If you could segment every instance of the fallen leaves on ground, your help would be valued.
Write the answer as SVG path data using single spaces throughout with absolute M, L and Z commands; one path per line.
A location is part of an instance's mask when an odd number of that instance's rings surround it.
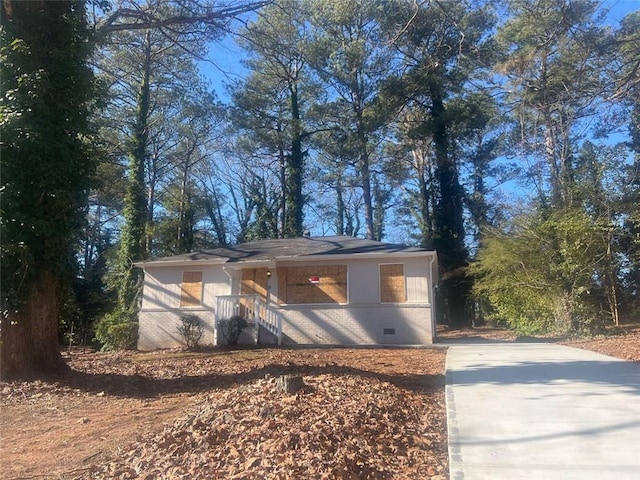
M 355 375 L 311 374 L 303 376 L 305 387 L 302 393 L 291 395 L 277 391 L 275 377 L 258 380 L 234 389 L 210 394 L 195 411 L 180 419 L 157 435 L 121 453 L 118 460 L 91 471 L 91 478 L 262 478 L 285 479 L 311 478 L 346 479 L 426 478 L 437 473 L 446 473 L 446 437 L 440 416 L 424 395 L 404 389 L 380 379 L 359 377 Z
M 604 335 L 600 335 L 592 338 L 580 339 L 563 342 L 566 345 L 585 349 L 626 360 L 640 362 L 640 324 L 622 325 L 622 326 L 608 330 Z
M 51 478 L 191 478 L 274 478 L 381 479 L 446 478 L 448 469 L 444 383 L 444 349 L 250 349 L 234 351 L 91 354 L 73 354 L 69 359 L 72 371 L 61 377 L 43 382 L 3 384 L 3 402 L 16 412 L 29 409 L 21 421 L 26 422 L 37 409 L 66 408 L 62 417 L 72 417 L 58 433 L 53 426 L 61 416 L 49 420 L 45 412 L 35 421 L 49 433 L 71 437 L 82 434 L 83 453 L 73 461 L 73 446 L 31 438 L 35 449 L 21 448 L 12 442 L 18 460 L 20 454 L 30 457 L 30 468 L 8 470 L 14 476 L 52 473 Z M 277 390 L 277 377 L 287 374 L 302 375 L 306 387 L 293 396 Z M 159 401 L 167 402 L 168 410 L 156 420 L 172 418 L 152 428 L 144 409 L 157 410 Z M 103 426 L 110 413 L 115 431 L 105 434 L 86 435 L 99 424 Z M 52 470 L 51 462 L 66 455 L 65 465 Z M 121 440 L 117 446 L 107 440 L 116 434 Z
M 0 428 L 3 444 L 0 454 L 0 478 L 45 478 L 66 479 L 135 478 L 152 479 L 175 478 L 286 479 L 291 478 L 374 479 L 448 478 L 448 466 L 444 388 L 444 349 L 249 349 L 187 353 L 181 351 L 65 354 L 71 370 L 63 375 L 33 382 L 0 383 Z M 562 343 L 640 362 L 640 325 L 628 325 L 615 330 L 616 334 Z M 484 328 L 438 333 L 446 341 L 517 341 L 514 335 L 502 330 Z M 288 374 L 302 374 L 306 389 L 292 396 L 276 390 L 277 377 Z

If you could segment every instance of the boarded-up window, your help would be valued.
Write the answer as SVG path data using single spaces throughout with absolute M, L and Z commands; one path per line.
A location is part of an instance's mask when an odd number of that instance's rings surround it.
M 348 303 L 347 288 L 347 265 L 326 265 L 320 266 L 280 267 L 278 271 L 278 284 L 279 302 L 289 304 L 336 303 Z
M 380 298 L 382 303 L 399 303 L 406 302 L 406 292 L 405 285 L 404 268 L 403 264 L 380 264 Z
M 202 271 L 184 271 L 182 278 L 180 302 L 180 307 L 185 307 L 200 306 L 202 299 Z
M 266 301 L 267 296 L 268 274 L 268 268 L 257 268 L 252 269 L 242 269 L 241 292 L 242 295 L 259 295 L 262 301 Z

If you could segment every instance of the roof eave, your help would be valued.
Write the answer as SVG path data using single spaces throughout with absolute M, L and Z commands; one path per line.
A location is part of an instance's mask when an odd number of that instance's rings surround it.
M 356 258 L 361 259 L 387 258 L 392 257 L 419 257 L 435 255 L 435 251 L 414 251 L 406 252 L 399 251 L 395 252 L 366 252 L 358 253 L 336 254 L 315 254 L 295 256 L 282 256 L 275 259 L 276 261 L 299 262 L 303 262 L 315 260 L 340 260 Z
M 206 259 L 190 260 L 186 259 L 168 260 L 154 260 L 135 262 L 132 264 L 135 266 L 143 269 L 147 267 L 176 266 L 199 265 L 207 266 L 208 265 L 223 265 L 229 262 L 227 258 L 214 258 L 212 259 Z
M 421 251 L 368 252 L 337 254 L 313 254 L 301 255 L 279 256 L 267 259 L 241 261 L 232 261 L 227 258 L 188 260 L 184 259 L 176 260 L 149 261 L 135 262 L 134 265 L 141 268 L 151 267 L 194 266 L 225 265 L 230 267 L 237 266 L 251 267 L 252 266 L 268 266 L 273 267 L 275 262 L 299 262 L 322 261 L 332 261 L 350 259 L 366 259 L 407 257 L 414 258 L 427 256 L 436 256 L 436 252 L 431 250 L 425 250 Z

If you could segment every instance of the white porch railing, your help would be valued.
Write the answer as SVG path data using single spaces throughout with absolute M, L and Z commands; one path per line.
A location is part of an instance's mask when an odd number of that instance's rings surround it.
M 278 346 L 282 344 L 282 316 L 276 309 L 261 301 L 260 297 L 256 295 L 227 295 L 227 296 L 217 296 L 216 313 L 216 333 L 217 331 L 219 322 L 224 319 L 228 319 L 236 314 L 245 317 L 249 322 L 253 321 L 256 328 L 256 343 L 258 342 L 259 334 L 259 327 L 263 327 L 267 331 L 276 337 Z

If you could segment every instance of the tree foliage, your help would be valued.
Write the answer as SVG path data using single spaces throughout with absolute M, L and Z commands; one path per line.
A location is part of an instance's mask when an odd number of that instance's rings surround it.
M 599 279 L 606 249 L 603 232 L 609 227 L 604 219 L 596 223 L 579 209 L 561 212 L 553 212 L 547 216 L 531 215 L 523 216 L 509 233 L 495 231 L 485 236 L 483 248 L 479 252 L 477 260 L 471 268 L 476 277 L 474 291 L 481 298 L 488 300 L 490 307 L 489 318 L 509 326 L 521 334 L 584 332 L 592 333 L 603 324 L 598 305 L 592 298 Z
M 498 40 L 506 53 L 499 70 L 509 78 L 508 89 L 516 105 L 514 112 L 514 141 L 520 144 L 523 158 L 530 156 L 533 165 L 532 174 L 537 178 L 539 195 L 552 206 L 569 207 L 569 193 L 575 156 L 587 131 L 608 108 L 604 100 L 606 78 L 602 74 L 611 57 L 601 47 L 605 37 L 604 28 L 599 26 L 597 17 L 598 3 L 590 0 L 541 0 L 530 2 L 524 0 L 510 3 L 511 15 L 498 33 Z
M 610 47 L 613 41 L 633 44 L 633 24 L 627 20 L 624 41 L 602 26 L 599 7 L 590 1 L 541 0 L 534 2 L 510 2 L 504 18 L 497 15 L 493 2 L 443 2 L 431 3 L 334 1 L 322 2 L 283 2 L 265 9 L 241 31 L 240 45 L 248 53 L 249 76 L 234 86 L 230 100 L 233 146 L 227 151 L 223 170 L 209 169 L 218 182 L 207 184 L 208 214 L 219 231 L 236 232 L 235 241 L 286 235 L 292 218 L 305 211 L 306 223 L 320 232 L 358 234 L 373 238 L 400 237 L 438 250 L 441 272 L 439 311 L 450 325 L 469 323 L 472 302 L 467 265 L 476 251 L 483 253 L 486 228 L 508 225 L 512 215 L 500 194 L 501 184 L 519 175 L 520 186 L 536 193 L 531 213 L 548 219 L 581 212 L 597 225 L 602 258 L 598 263 L 588 308 L 620 318 L 616 311 L 630 256 L 621 243 L 627 236 L 616 227 L 634 218 L 632 210 L 613 207 L 626 196 L 612 186 L 613 171 L 621 172 L 627 168 L 624 160 L 607 165 L 606 182 L 597 172 L 611 157 L 598 142 L 599 154 L 589 161 L 587 138 L 597 141 L 615 125 L 608 119 L 622 117 L 620 102 L 611 98 L 613 85 L 629 84 L 629 70 L 625 70 L 624 83 L 604 67 L 623 58 Z M 564 238 L 583 234 L 564 219 L 557 222 Z M 626 49 L 625 65 L 634 66 L 632 49 Z M 580 304 L 570 294 L 564 308 Z M 303 144 L 305 156 L 297 156 Z
M 305 122 L 307 89 L 312 90 L 314 85 L 308 80 L 304 50 L 305 37 L 303 10 L 299 1 L 288 1 L 265 7 L 259 19 L 247 27 L 243 43 L 254 56 L 246 63 L 253 69 L 253 76 L 249 80 L 249 92 L 252 88 L 265 88 L 272 93 L 272 98 L 281 98 L 282 117 L 276 117 L 280 127 L 276 146 L 282 169 L 282 236 L 287 237 L 300 237 L 303 233 L 303 211 L 305 202 L 303 194 L 303 181 L 305 169 L 303 143 L 308 134 L 305 130 Z
M 279 180 L 278 200 L 275 212 L 262 209 L 257 210 L 259 224 L 263 214 L 275 217 L 276 227 L 272 229 L 272 235 L 283 237 L 301 236 L 303 232 L 303 214 L 305 203 L 303 192 L 303 179 L 305 170 L 303 144 L 305 139 L 306 89 L 311 87 L 306 71 L 306 61 L 303 50 L 304 28 L 301 19 L 301 1 L 288 1 L 266 7 L 259 18 L 240 32 L 240 42 L 249 56 L 245 63 L 250 73 L 244 80 L 236 83 L 232 89 L 234 107 L 232 123 L 243 137 L 244 148 L 249 148 L 263 160 L 274 164 L 274 174 Z
M 158 31 L 175 42 L 192 37 L 211 38 L 218 36 L 236 16 L 262 6 L 264 2 L 233 2 L 223 6 L 198 0 L 174 2 L 117 2 L 114 9 L 108 1 L 93 1 L 94 25 L 88 26 L 84 1 L 50 1 L 20 2 L 8 0 L 2 3 L 2 45 L 0 53 L 3 61 L 1 121 L 3 129 L 2 150 L 3 187 L 2 192 L 2 376 L 18 376 L 54 370 L 62 365 L 57 346 L 58 316 L 62 311 L 62 292 L 69 292 L 70 280 L 78 270 L 88 271 L 88 264 L 79 266 L 76 248 L 82 230 L 83 213 L 95 214 L 101 209 L 95 204 L 87 204 L 86 199 L 94 167 L 85 144 L 88 136 L 89 103 L 92 99 L 93 77 L 87 62 L 93 46 L 94 35 L 103 40 L 108 33 L 136 30 L 145 32 Z M 142 190 L 130 181 L 127 204 L 133 207 L 122 243 L 136 250 L 139 243 Z M 130 165 L 130 179 L 145 175 L 141 161 L 148 132 L 138 128 L 134 147 L 128 149 L 138 161 Z M 94 263 L 97 254 L 89 235 L 83 235 L 84 259 Z M 137 118 L 145 117 L 149 98 L 141 81 Z M 131 288 L 120 288 L 120 299 L 131 300 Z M 126 286 L 140 283 L 131 269 L 130 281 L 122 282 Z M 129 264 L 138 256 L 135 252 L 125 260 Z M 120 308 L 128 315 L 131 308 Z
M 116 307 L 97 326 L 97 338 L 107 345 L 123 344 L 109 340 L 109 332 L 114 331 L 113 325 L 135 323 L 142 289 L 142 271 L 133 264 L 153 254 L 181 253 L 195 247 L 195 222 L 197 201 L 193 198 L 195 166 L 206 158 L 205 148 L 210 147 L 214 136 L 216 109 L 215 97 L 210 93 L 195 66 L 194 57 L 204 50 L 204 36 L 191 31 L 194 20 L 164 31 L 160 28 L 118 29 L 108 37 L 108 43 L 100 48 L 97 65 L 103 82 L 108 85 L 109 101 L 104 111 L 102 132 L 109 141 L 107 145 L 111 158 L 121 162 L 126 176 L 121 228 L 117 253 L 111 273 L 111 283 L 117 292 Z M 174 19 L 183 7 L 165 2 L 150 2 L 145 6 L 147 14 Z M 179 218 L 168 220 L 166 211 Z M 130 339 L 131 346 L 135 344 L 135 336 Z
M 93 91 L 92 74 L 87 62 L 91 47 L 83 2 L 9 2 L 2 3 L 2 44 L 0 52 L 3 64 L 1 117 L 2 137 L 2 354 L 2 377 L 20 376 L 58 368 L 62 364 L 58 351 L 57 323 L 64 290 L 74 276 L 74 255 L 83 222 L 83 208 L 94 166 L 87 141 L 90 133 L 88 118 Z
M 354 0 L 347 1 L 325 0 L 310 3 L 310 24 L 308 55 L 310 64 L 329 93 L 328 103 L 324 111 L 333 111 L 333 130 L 351 145 L 355 158 L 354 164 L 358 185 L 362 190 L 362 204 L 367 238 L 379 240 L 374 223 L 373 166 L 378 158 L 377 136 L 390 119 L 389 113 L 378 100 L 378 90 L 392 61 L 391 51 L 383 36 L 380 21 L 385 9 L 383 2 Z

